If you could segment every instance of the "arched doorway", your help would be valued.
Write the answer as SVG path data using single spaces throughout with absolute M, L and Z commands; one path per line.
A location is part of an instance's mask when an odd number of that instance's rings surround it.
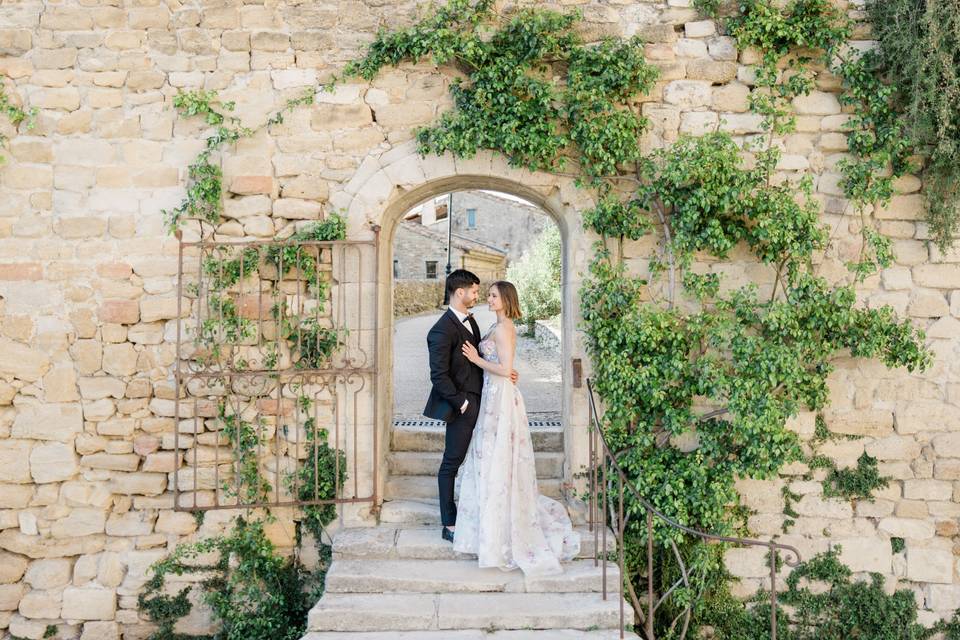
M 361 483 L 373 483 L 380 500 L 384 496 L 392 421 L 393 325 L 387 321 L 392 311 L 393 242 L 397 227 L 406 212 L 426 200 L 448 192 L 479 189 L 506 193 L 532 203 L 550 215 L 560 230 L 563 249 L 563 305 L 561 406 L 560 411 L 564 437 L 563 490 L 568 497 L 581 492 L 586 483 L 582 474 L 588 464 L 588 404 L 584 382 L 588 366 L 579 325 L 579 290 L 593 238 L 582 230 L 580 212 L 594 204 L 588 193 L 575 187 L 573 179 L 510 167 L 503 157 L 490 152 L 482 152 L 470 160 L 454 159 L 451 155 L 422 157 L 417 154 L 415 144 L 411 142 L 381 154 L 368 156 L 361 164 L 352 180 L 340 191 L 331 194 L 331 204 L 346 212 L 349 237 L 371 237 L 379 231 L 378 273 L 377 338 L 378 368 L 377 405 L 373 416 L 378 464 L 361 478 Z M 347 523 L 374 524 L 379 511 L 369 514 L 358 508 L 351 519 L 345 511 Z
M 519 325 L 514 364 L 520 375 L 519 389 L 523 394 L 533 440 L 540 491 L 555 499 L 563 496 L 564 462 L 562 335 L 562 247 L 560 230 L 552 216 L 526 200 L 500 192 L 484 190 L 455 191 L 425 200 L 402 216 L 393 239 L 393 419 L 388 440 L 387 474 L 383 497 L 387 503 L 382 514 L 384 519 L 398 518 L 400 508 L 408 517 L 421 508 L 427 521 L 436 514 L 437 474 L 441 459 L 446 425 L 421 414 L 431 384 L 426 339 L 429 329 L 444 313 L 444 283 L 447 272 L 466 268 L 480 278 L 480 300 L 472 310 L 482 336 L 497 320 L 485 301 L 490 283 L 503 279 L 515 282 L 530 322 Z

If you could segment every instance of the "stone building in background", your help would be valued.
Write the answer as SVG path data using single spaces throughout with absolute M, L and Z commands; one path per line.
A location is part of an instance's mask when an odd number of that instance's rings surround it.
M 398 284 L 411 280 L 443 280 L 446 274 L 448 239 L 445 224 L 426 226 L 414 218 L 404 220 L 397 230 L 393 263 L 393 277 Z M 450 238 L 450 260 L 451 270 L 464 268 L 476 273 L 483 283 L 503 278 L 508 265 L 507 252 L 498 246 L 477 241 L 455 231 Z

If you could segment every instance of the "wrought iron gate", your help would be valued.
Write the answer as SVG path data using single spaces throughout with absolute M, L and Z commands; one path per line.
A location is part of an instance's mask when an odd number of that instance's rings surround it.
M 206 239 L 180 242 L 179 251 L 173 449 L 175 461 L 173 484 L 176 510 L 195 511 L 226 508 L 271 507 L 375 501 L 377 481 L 377 293 L 379 227 L 370 241 L 316 240 L 296 236 L 289 240 L 232 242 Z

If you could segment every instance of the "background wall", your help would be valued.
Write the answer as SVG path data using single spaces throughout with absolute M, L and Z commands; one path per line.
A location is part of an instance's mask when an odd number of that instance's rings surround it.
M 145 637 L 149 632 L 135 608 L 147 567 L 188 536 L 219 531 L 230 512 L 210 513 L 199 530 L 191 514 L 172 512 L 173 382 L 176 242 L 164 232 L 161 210 L 181 200 L 187 166 L 204 143 L 201 124 L 176 118 L 170 100 L 181 89 L 217 89 L 246 125 L 257 126 L 304 87 L 326 79 L 371 38 L 380 23 L 393 27 L 410 21 L 414 3 L 346 0 L 335 2 L 67 2 L 3 2 L 0 6 L 0 74 L 9 78 L 8 89 L 39 110 L 36 128 L 12 136 L 0 179 L 0 629 L 38 639 L 48 623 L 63 623 L 84 640 Z M 843 465 L 852 465 L 863 450 L 881 459 L 881 471 L 894 479 L 871 503 L 822 498 L 820 483 L 795 480 L 806 470 L 797 464 L 779 481 L 741 483 L 755 534 L 779 534 L 783 518 L 782 485 L 799 494 L 796 523 L 784 539 L 809 553 L 842 543 L 844 560 L 856 571 L 879 571 L 893 584 L 912 587 L 927 620 L 960 607 L 958 515 L 960 499 L 960 250 L 941 254 L 927 240 L 918 178 L 909 175 L 898 182 L 899 196 L 879 215 L 883 232 L 894 237 L 898 263 L 860 287 L 866 305 L 888 304 L 926 329 L 937 360 L 924 375 L 888 370 L 876 362 L 846 358 L 831 379 L 830 430 L 866 437 L 828 442 L 823 451 Z M 446 88 L 456 73 L 424 64 L 387 71 L 370 84 L 347 84 L 245 141 L 223 160 L 227 193 L 223 237 L 265 238 L 349 204 L 356 190 L 380 166 L 371 157 L 385 158 L 451 103 Z M 584 11 L 586 37 L 640 34 L 663 77 L 641 107 L 652 122 L 646 148 L 719 127 L 746 138 L 759 132 L 759 117 L 747 112 L 752 59 L 680 0 L 624 4 L 613 1 L 574 3 Z M 836 167 L 846 147 L 836 78 L 823 72 L 813 95 L 796 100 L 799 130 L 782 141 L 781 179 L 811 170 L 837 250 L 822 259 L 820 274 L 839 279 L 859 246 L 858 221 L 845 213 Z M 769 282 L 773 274 L 745 258 L 712 265 L 733 283 Z M 763 576 L 762 552 L 735 549 L 727 560 L 747 588 Z M 643 270 L 652 245 L 641 241 L 627 246 L 636 269 Z M 280 545 L 292 545 L 292 528 L 281 520 L 270 534 Z M 807 437 L 813 434 L 813 415 L 803 415 L 793 423 Z M 905 550 L 893 554 L 890 537 L 905 538 Z M 395 183 L 415 179 L 393 164 Z M 866 27 L 856 30 L 857 46 L 869 44 Z M 839 0 L 855 18 L 860 8 Z M 351 234 L 364 223 L 351 219 Z

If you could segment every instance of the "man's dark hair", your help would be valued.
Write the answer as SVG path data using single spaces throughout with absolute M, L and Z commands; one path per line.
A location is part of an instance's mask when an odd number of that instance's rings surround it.
M 445 284 L 445 292 L 447 300 L 451 298 L 456 290 L 462 288 L 466 289 L 475 284 L 480 285 L 480 280 L 476 274 L 464 269 L 458 269 L 453 271 L 447 276 Z

